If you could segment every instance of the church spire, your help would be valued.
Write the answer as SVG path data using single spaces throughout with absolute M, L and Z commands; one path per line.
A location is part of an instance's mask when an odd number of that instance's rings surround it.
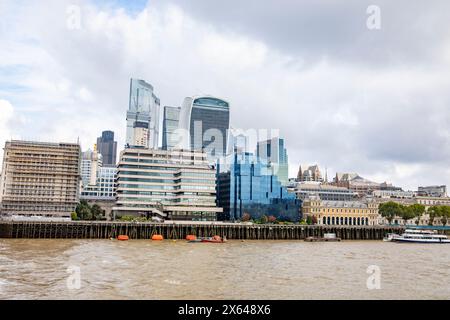
M 297 182 L 301 182 L 302 180 L 302 175 L 303 177 L 302 170 L 301 166 L 300 164 L 299 169 L 297 176 Z

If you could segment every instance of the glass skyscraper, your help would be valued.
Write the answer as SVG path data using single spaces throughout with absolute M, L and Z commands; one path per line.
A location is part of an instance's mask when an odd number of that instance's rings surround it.
M 281 184 L 276 175 L 272 174 L 272 169 L 269 163 L 247 152 L 235 152 L 220 160 L 217 166 L 217 193 L 218 205 L 223 208 L 223 212 L 219 219 L 234 221 L 240 219 L 244 213 L 248 213 L 253 218 L 259 218 L 263 215 L 272 215 L 278 218 L 294 221 L 300 220 L 300 212 L 301 200 L 297 200 L 295 193 L 289 193 L 286 187 Z
M 114 139 L 114 132 L 112 131 L 103 131 L 102 136 L 97 138 L 97 148 L 98 152 L 102 155 L 103 159 L 103 165 L 106 166 L 116 166 L 117 143 Z
M 250 140 L 249 136 L 246 135 L 241 133 L 235 133 L 231 131 L 229 135 L 228 147 L 228 151 L 227 154 L 229 154 L 233 152 L 233 151 L 242 152 L 249 152 L 250 150 Z
M 230 117 L 230 110 L 229 103 L 221 99 L 210 96 L 198 96 L 194 97 L 188 97 L 184 99 L 180 121 L 180 127 L 187 130 L 189 137 L 185 143 L 185 147 L 194 150 L 204 150 L 207 154 L 209 160 L 214 160 L 226 154 L 227 150 L 227 145 Z
M 126 144 L 129 146 L 138 146 L 146 148 L 158 148 L 159 130 L 159 123 L 160 101 L 158 97 L 154 94 L 152 85 L 151 85 L 143 80 L 131 78 L 130 85 L 129 107 L 127 113 L 127 127 Z
M 162 148 L 165 150 L 172 149 L 177 146 L 179 142 L 175 132 L 179 127 L 179 123 L 180 113 L 181 107 L 176 107 L 166 106 L 164 107 L 163 126 L 163 133 Z
M 268 140 L 258 142 L 257 145 L 256 155 L 260 158 L 265 160 L 272 166 L 273 173 L 277 175 L 279 180 L 282 184 L 286 186 L 289 182 L 288 171 L 288 157 L 284 139 L 276 137 Z

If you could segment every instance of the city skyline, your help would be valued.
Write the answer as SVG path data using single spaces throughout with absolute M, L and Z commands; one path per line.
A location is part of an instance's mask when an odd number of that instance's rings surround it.
M 323 314 L 318 301 L 405 301 L 450 300 L 450 191 L 450 34 L 449 23 L 450 1 L 370 0 L 225 0 L 0 0 L 0 300 L 140 300 L 151 317 L 161 311 L 164 317 L 185 319 L 254 317 L 279 319 L 298 312 L 302 304 Z M 341 311 L 328 303 L 327 314 L 336 317 Z M 348 315 L 351 305 L 342 305 L 342 312 Z
M 70 2 L 58 2 L 49 10 L 33 4 L 26 9 L 12 2 L 1 4 L 2 9 L 16 8 L 22 25 L 12 21 L 14 13 L 2 22 L 11 25 L 11 35 L 0 33 L 5 45 L 0 83 L 0 107 L 4 116 L 0 120 L 0 143 L 13 138 L 31 140 L 76 142 L 79 136 L 83 150 L 91 146 L 102 130 L 109 129 L 116 132 L 120 152 L 125 140 L 123 117 L 127 107 L 129 78 L 134 77 L 146 80 L 154 86 L 162 105 L 181 105 L 184 97 L 204 93 L 222 97 L 232 105 L 231 124 L 236 127 L 251 128 L 256 122 L 263 127 L 279 129 L 289 153 L 290 178 L 295 177 L 299 163 L 316 163 L 323 168 L 327 167 L 331 178 L 335 172 L 356 172 L 373 181 L 388 181 L 407 190 L 414 190 L 420 185 L 450 185 L 450 173 L 446 162 L 449 152 L 448 115 L 448 93 L 443 90 L 449 80 L 443 77 L 449 67 L 446 43 L 441 32 L 426 41 L 427 51 L 407 42 L 395 43 L 388 39 L 401 39 L 406 30 L 394 28 L 393 20 L 406 18 L 401 12 L 401 4 L 380 3 L 383 20 L 381 31 L 366 30 L 366 6 L 353 3 L 343 6 L 342 21 L 348 16 L 349 23 L 361 25 L 350 32 L 343 27 L 332 32 L 333 20 L 323 27 L 347 46 L 350 36 L 357 36 L 352 55 L 339 44 L 324 46 L 328 37 L 313 27 L 314 42 L 302 28 L 298 28 L 298 40 L 309 40 L 308 49 L 299 47 L 296 41 L 282 41 L 284 37 L 272 38 L 285 32 L 284 25 L 262 36 L 261 31 L 253 29 L 232 10 L 229 16 L 237 19 L 236 30 L 223 30 L 224 17 L 214 22 L 204 15 L 209 5 L 201 0 L 195 5 L 178 2 L 164 4 L 158 1 L 118 13 L 118 6 L 106 6 L 100 2 L 81 1 L 78 5 L 82 10 L 80 29 L 67 29 L 67 8 Z M 420 16 L 421 10 L 433 17 L 435 30 L 439 30 L 447 4 L 441 1 L 441 8 L 412 7 L 410 14 Z M 94 59 L 86 52 L 65 51 L 56 45 L 60 38 L 80 47 L 95 41 L 89 50 Z M 181 45 L 191 49 L 203 59 L 194 58 L 186 49 L 181 64 L 175 50 Z M 107 33 L 126 24 L 137 34 L 120 31 L 109 39 Z M 317 19 L 322 7 L 307 2 L 303 3 Z M 113 43 L 127 50 L 123 53 L 116 53 L 107 48 Z M 427 39 L 425 30 L 418 30 L 417 38 L 421 44 Z M 113 22 L 112 27 L 102 20 L 100 12 L 104 12 Z M 271 4 L 260 7 L 256 17 L 271 9 Z M 272 16 L 275 22 L 286 14 L 275 10 Z M 340 12 L 337 7 L 322 8 L 329 13 Z M 156 45 L 144 44 L 146 37 L 153 39 Z M 379 42 L 376 31 L 380 33 L 387 44 Z M 393 54 L 388 57 L 382 53 L 387 47 Z M 433 64 L 428 64 L 429 57 L 438 55 Z M 377 67 L 384 63 L 390 66 L 389 70 Z M 264 87 L 270 87 L 266 94 L 260 90 Z M 179 40 L 181 35 L 192 44 Z M 347 62 L 355 60 L 354 66 L 349 67 Z M 411 64 L 419 65 L 406 71 Z M 31 59 L 29 51 L 38 58 Z M 138 45 L 142 52 L 134 52 Z M 161 53 L 154 50 L 161 45 Z M 317 59 L 324 54 L 328 59 Z M 159 62 L 151 65 L 149 59 Z M 192 79 L 194 69 L 197 76 Z M 33 12 L 43 13 L 33 16 Z

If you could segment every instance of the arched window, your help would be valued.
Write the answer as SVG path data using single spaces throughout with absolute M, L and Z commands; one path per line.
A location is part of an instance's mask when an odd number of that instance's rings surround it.
M 334 226 L 335 222 L 335 217 L 332 217 L 332 223 Z

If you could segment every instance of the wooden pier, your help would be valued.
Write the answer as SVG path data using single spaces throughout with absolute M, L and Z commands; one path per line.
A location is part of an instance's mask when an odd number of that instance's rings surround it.
M 116 222 L 52 222 L 0 221 L 0 238 L 58 239 L 106 239 L 115 238 L 119 235 L 128 235 L 130 239 L 151 239 L 152 235 L 157 234 L 163 235 L 164 239 L 185 239 L 186 235 L 192 234 L 201 237 L 217 235 L 228 239 L 247 240 L 303 240 L 308 237 L 323 237 L 325 233 L 335 233 L 337 237 L 343 240 L 380 240 L 388 233 L 401 233 L 405 228 L 394 226 L 333 226 L 295 225 L 255 224 L 251 225 L 239 224 L 221 224 L 217 223 L 205 224 L 197 224 L 193 222 L 188 224 L 150 223 Z

